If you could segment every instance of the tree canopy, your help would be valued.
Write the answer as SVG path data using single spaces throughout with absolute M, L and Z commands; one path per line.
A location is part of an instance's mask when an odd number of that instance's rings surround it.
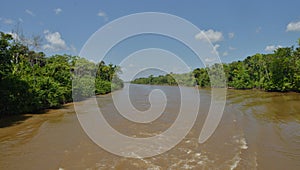
M 236 61 L 226 64 L 216 64 L 203 68 L 197 68 L 190 73 L 180 74 L 173 74 L 161 75 L 156 77 L 152 76 L 145 78 L 139 78 L 132 81 L 132 83 L 143 84 L 185 85 L 190 86 L 197 85 L 201 87 L 214 87 L 218 84 L 222 84 L 216 81 L 218 80 L 222 80 L 215 77 L 212 79 L 215 81 L 211 81 L 210 76 L 218 76 L 219 71 L 223 69 L 228 88 L 229 87 L 237 89 L 250 89 L 255 88 L 270 91 L 279 91 L 283 92 L 292 91 L 300 92 L 300 39 L 298 39 L 298 48 L 291 47 L 279 48 L 270 54 L 256 54 L 248 57 L 242 61 Z
M 102 61 L 99 63 L 94 63 L 78 56 L 64 55 L 54 55 L 47 58 L 43 52 L 38 52 L 31 50 L 26 46 L 14 40 L 11 35 L 0 32 L 0 116 L 33 112 L 47 108 L 53 108 L 58 107 L 65 103 L 72 101 L 72 81 L 74 77 L 74 71 L 85 72 L 82 83 L 80 91 L 76 90 L 77 94 L 83 97 L 88 97 L 94 94 L 105 94 L 123 87 L 123 83 L 115 73 L 119 71 L 118 67 L 111 64 L 107 65 Z M 87 89 L 92 87 L 95 90 L 93 94 L 89 93 Z M 79 85 L 73 84 L 74 89 L 78 89 Z M 96 75 L 92 75 L 92 73 L 96 73 Z

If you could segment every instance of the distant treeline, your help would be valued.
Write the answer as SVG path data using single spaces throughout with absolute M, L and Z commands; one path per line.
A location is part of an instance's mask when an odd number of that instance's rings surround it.
M 257 54 L 248 57 L 242 61 L 237 61 L 227 64 L 217 64 L 204 68 L 197 68 L 190 73 L 180 74 L 173 74 L 171 73 L 166 75 L 155 77 L 152 75 L 146 78 L 139 78 L 132 81 L 132 83 L 141 84 L 179 85 L 193 86 L 197 85 L 201 87 L 211 87 L 211 82 L 209 76 L 219 72 L 223 69 L 224 70 L 227 86 L 236 89 L 250 89 L 255 88 L 270 91 L 280 91 L 284 92 L 289 91 L 293 91 L 300 92 L 300 38 L 299 40 L 297 48 L 292 47 L 280 48 L 276 49 L 272 54 Z
M 73 83 L 74 91 L 74 96 L 82 98 L 92 96 L 91 89 L 95 89 L 94 94 L 103 94 L 108 93 L 112 90 L 118 89 L 123 87 L 123 82 L 114 74 L 120 70 L 118 67 L 111 64 L 106 65 L 103 61 L 97 64 L 76 56 L 64 55 L 55 55 L 47 58 L 43 52 L 37 52 L 33 50 L 29 50 L 28 46 L 14 40 L 11 35 L 0 32 L 0 113 L 0 117 L 3 115 L 7 115 L 33 112 L 48 108 L 53 108 L 58 107 L 65 103 L 72 101 L 72 80 L 76 79 Z M 92 74 L 96 72 L 96 76 Z M 77 72 L 79 74 L 73 74 Z M 112 84 L 112 79 L 114 80 Z
M 176 87 L 179 83 L 179 85 L 192 86 L 196 85 L 196 79 L 195 79 L 193 74 L 191 73 L 178 74 L 170 73 L 170 74 L 155 76 L 151 75 L 148 77 L 144 77 L 138 78 L 132 81 L 131 82 L 131 83 L 138 84 L 142 84 L 159 85 L 176 85 Z

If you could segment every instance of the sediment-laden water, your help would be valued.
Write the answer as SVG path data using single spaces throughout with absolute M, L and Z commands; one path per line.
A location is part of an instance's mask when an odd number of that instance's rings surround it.
M 192 129 L 181 142 L 169 151 L 155 157 L 135 159 L 117 156 L 106 151 L 92 142 L 82 129 L 80 125 L 72 105 L 68 105 L 58 110 L 52 110 L 45 114 L 39 115 L 34 115 L 20 123 L 14 124 L 0 128 L 0 169 L 119 169 L 286 169 L 300 169 L 300 93 L 271 93 L 254 90 L 228 90 L 226 105 L 222 119 L 214 134 L 203 144 L 198 143 L 199 135 L 209 109 L 211 96 L 209 89 L 200 89 L 200 107 L 198 117 Z M 164 86 L 130 85 L 131 94 L 130 98 L 133 105 L 138 109 L 144 111 L 150 108 L 148 97 L 150 92 L 154 89 L 159 89 L 165 92 L 167 100 L 166 108 L 163 114 L 156 120 L 148 124 L 134 123 L 127 120 L 122 116 L 118 114 L 110 94 L 97 97 L 98 103 L 105 118 L 114 129 L 125 135 L 135 137 L 150 137 L 161 133 L 171 126 L 178 114 L 180 106 L 180 95 L 178 87 Z M 114 92 L 116 97 L 121 95 L 128 88 L 128 84 L 123 90 Z M 193 92 L 197 89 L 184 87 L 186 91 Z

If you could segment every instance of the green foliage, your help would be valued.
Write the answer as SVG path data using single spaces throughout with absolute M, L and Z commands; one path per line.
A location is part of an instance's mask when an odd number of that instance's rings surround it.
M 111 91 L 111 89 L 112 83 L 108 81 L 102 80 L 98 78 L 95 80 L 95 85 L 96 93 L 99 94 L 105 94 Z
M 230 80 L 228 83 L 229 86 L 238 89 L 247 89 L 255 87 L 250 77 L 249 70 L 248 71 L 244 62 L 235 62 L 230 65 L 229 64 L 230 72 Z
M 223 66 L 223 64 L 217 64 L 217 63 L 213 65 L 207 69 L 208 71 L 208 73 L 210 81 L 210 86 L 213 87 L 225 87 L 226 85 L 226 80 L 224 71 Z
M 198 68 L 194 70 L 193 73 L 196 80 L 197 85 L 200 87 L 205 87 L 210 86 L 210 81 L 208 73 L 208 68 Z
M 0 116 L 10 114 L 16 114 L 32 112 L 47 108 L 56 108 L 67 102 L 71 102 L 73 100 L 72 95 L 72 86 L 74 90 L 73 96 L 81 96 L 77 99 L 82 99 L 97 94 L 105 94 L 123 87 L 123 81 L 118 78 L 115 74 L 119 72 L 120 68 L 111 64 L 107 65 L 103 62 L 96 64 L 80 57 L 65 55 L 56 55 L 49 57 L 45 57 L 45 53 L 32 51 L 25 46 L 19 43 L 13 41 L 11 35 L 0 32 L 0 96 Z M 74 78 L 73 84 L 71 83 Z
M 81 77 L 74 77 L 73 84 L 73 94 L 74 98 L 79 99 L 85 98 L 90 96 L 94 95 L 95 88 L 94 84 L 95 82 L 95 78 L 89 75 L 85 75 Z
M 45 57 L 45 53 L 32 51 L 26 46 L 14 41 L 11 35 L 0 32 L 0 115 L 25 113 L 47 108 L 58 107 L 67 102 L 72 102 L 72 94 L 78 99 L 82 99 L 97 94 L 105 94 L 123 87 L 123 82 L 117 75 L 121 70 L 119 67 L 111 64 L 106 65 L 102 60 L 100 63 L 95 63 L 79 57 L 66 55 L 56 55 L 49 57 Z M 243 61 L 234 62 L 227 64 L 217 64 L 204 68 L 197 68 L 190 73 L 161 75 L 156 77 L 152 76 L 145 78 L 139 78 L 132 81 L 132 83 L 143 84 L 178 85 L 192 86 L 197 85 L 201 87 L 219 87 L 224 86 L 223 76 L 225 76 L 228 86 L 238 89 L 260 88 L 269 91 L 295 91 L 300 92 L 300 38 L 298 48 L 290 47 L 277 49 L 271 54 L 257 54 L 248 57 Z
M 179 74 L 175 74 L 171 73 L 171 74 L 164 75 L 160 75 L 156 77 L 155 77 L 152 75 L 146 78 L 138 78 L 132 81 L 132 83 L 139 84 L 143 84 L 162 85 L 176 85 L 193 86 L 196 84 L 196 80 L 193 75 L 192 73 Z
M 142 84 L 146 84 L 181 85 L 192 86 L 196 84 L 200 87 L 217 87 L 224 86 L 225 82 L 221 81 L 225 78 L 228 87 L 238 89 L 247 89 L 256 88 L 268 91 L 293 91 L 300 92 L 300 38 L 299 40 L 299 47 L 295 49 L 292 47 L 280 48 L 274 51 L 274 53 L 268 54 L 257 54 L 248 57 L 242 61 L 233 62 L 228 64 L 217 64 L 204 68 L 196 68 L 192 73 L 181 74 L 168 74 L 164 76 L 160 76 L 156 77 L 150 76 L 147 78 L 139 78 L 132 81 L 132 83 Z M 195 80 L 190 76 L 193 74 Z
M 123 80 L 121 80 L 118 76 L 114 75 L 116 76 L 113 76 L 113 78 L 111 82 L 111 90 L 113 91 L 123 88 L 124 86 Z
M 12 76 L 1 80 L 0 83 L 0 88 L 1 86 L 0 93 L 1 94 L 0 101 L 0 111 L 1 115 L 4 114 L 17 114 L 34 110 L 34 102 L 33 104 L 34 99 L 34 95 L 32 91 L 27 89 L 31 89 L 27 81 L 21 80 L 17 77 L 16 76 Z
M 5 34 L 2 32 L 0 32 L 1 37 L 0 38 L 0 80 L 3 81 L 1 80 L 10 74 L 12 68 L 11 67 L 12 63 L 11 65 L 12 55 L 11 57 L 9 48 L 11 47 L 11 43 L 12 37 L 11 35 Z

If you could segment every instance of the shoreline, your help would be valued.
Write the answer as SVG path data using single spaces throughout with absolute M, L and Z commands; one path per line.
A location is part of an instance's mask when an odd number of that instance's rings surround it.
M 250 90 L 255 90 L 263 92 L 272 93 L 276 92 L 279 93 L 299 93 L 300 95 L 300 91 L 269 91 L 259 88 L 250 88 L 240 89 L 228 86 L 225 88 L 228 90 L 235 90 L 239 91 Z M 188 87 L 201 89 L 205 89 L 208 90 L 213 88 L 211 87 L 200 87 L 196 85 L 197 86 L 190 86 L 180 85 L 176 85 L 160 84 L 142 84 L 132 83 L 128 83 L 130 84 L 141 85 L 158 86 L 172 86 L 170 87 L 175 86 L 173 87 L 177 86 Z M 214 87 L 217 88 L 222 88 L 220 87 Z
M 61 107 L 56 109 L 47 109 L 42 112 L 44 113 L 36 114 L 30 113 L 3 117 L 0 121 L 0 141 L 4 140 L 4 139 L 18 135 L 17 133 L 20 131 L 25 131 L 29 129 L 38 130 L 40 126 L 44 123 L 49 120 L 49 118 L 59 117 L 72 112 L 67 112 L 63 109 L 72 110 L 74 110 L 73 104 L 75 104 L 72 102 L 70 103 L 65 104 Z
M 59 110 L 70 105 L 72 105 L 76 102 L 80 102 L 90 98 L 93 97 L 108 95 L 116 91 L 123 89 L 124 88 L 119 88 L 121 89 L 116 89 L 112 91 L 106 93 L 100 94 L 100 93 L 90 97 L 85 97 L 81 99 L 78 101 L 72 101 L 61 104 L 61 106 L 49 108 L 45 108 L 38 110 L 26 113 L 16 114 L 10 114 L 0 115 L 0 129 L 6 126 L 4 125 L 10 123 L 15 124 L 13 123 L 18 123 L 18 119 L 22 119 L 21 117 L 25 118 L 26 117 L 31 117 L 34 115 L 41 115 L 46 114 L 50 111 L 55 110 Z M 9 119 L 11 119 L 10 121 L 14 120 L 12 119 L 17 119 L 17 121 L 15 122 L 6 122 L 4 121 Z
M 65 114 L 71 113 L 69 111 L 65 113 L 64 109 L 70 110 L 75 114 L 74 105 L 75 102 L 71 101 L 73 102 L 66 103 L 61 106 L 62 107 L 56 108 L 51 108 L 45 109 L 35 113 L 30 113 L 14 115 L 5 115 L 1 117 L 0 122 L 0 139 L 1 139 L 7 136 L 13 135 L 14 134 L 7 133 L 3 133 L 3 131 L 15 131 L 24 129 L 28 125 L 40 126 L 50 118 L 62 116 Z M 255 88 L 249 89 L 242 89 L 228 88 L 229 87 L 225 88 L 230 91 L 258 91 L 262 92 L 271 93 L 289 94 L 291 93 L 300 94 L 299 92 L 291 91 L 282 92 L 280 91 L 267 91 L 260 89 Z M 112 92 L 104 94 L 98 94 L 94 97 L 110 95 L 114 92 L 122 89 L 119 89 Z M 160 86 L 168 86 L 172 87 L 172 85 L 158 85 L 152 84 L 154 85 L 142 84 L 134 84 L 137 85 Z M 212 88 L 206 87 L 198 87 L 198 89 L 203 90 L 209 90 Z M 185 86 L 183 87 L 197 88 L 196 86 L 190 87 L 192 86 Z M 76 103 L 80 103 L 81 101 L 76 101 Z M 87 98 L 82 100 L 82 101 L 88 99 L 89 98 Z

